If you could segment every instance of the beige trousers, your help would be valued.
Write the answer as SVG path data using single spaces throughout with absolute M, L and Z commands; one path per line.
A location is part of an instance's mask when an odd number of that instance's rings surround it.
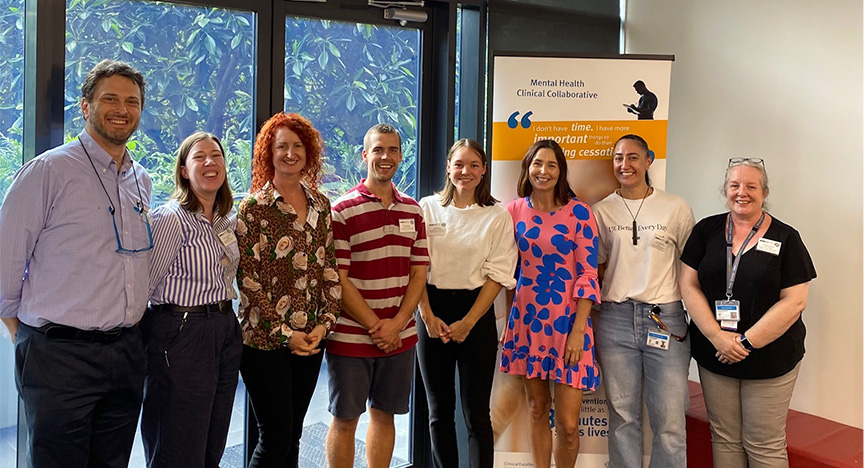
M 786 421 L 789 405 L 800 367 L 800 361 L 794 369 L 782 376 L 770 379 L 745 380 L 718 375 L 699 366 L 699 374 L 712 434 L 712 449 L 715 468 L 785 468 L 789 467 L 786 446 Z

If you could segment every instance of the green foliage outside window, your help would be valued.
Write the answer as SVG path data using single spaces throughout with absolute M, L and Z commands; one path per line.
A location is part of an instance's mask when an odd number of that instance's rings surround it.
M 363 137 L 368 128 L 378 123 L 388 123 L 396 126 L 402 136 L 403 160 L 394 181 L 401 191 L 416 197 L 416 174 L 420 36 L 418 30 L 292 17 L 286 19 L 285 88 L 285 111 L 301 113 L 313 123 L 325 139 L 325 174 L 322 188 L 332 199 L 344 193 L 367 174 L 361 156 Z
M 0 57 L 4 57 L 0 64 L 0 204 L 13 178 L 22 161 L 23 117 L 24 29 L 24 0 L 0 0 Z
M 137 0 L 67 0 L 65 84 L 65 141 L 73 140 L 85 128 L 80 109 L 80 85 L 93 65 L 106 57 L 126 61 L 144 73 L 148 85 L 140 127 L 128 145 L 133 157 L 147 167 L 154 184 L 153 206 L 163 203 L 173 190 L 173 168 L 176 149 L 184 137 L 197 130 L 211 131 L 222 138 L 232 190 L 246 193 L 251 177 L 251 153 L 255 134 L 253 110 L 255 15 L 250 12 Z M 332 198 L 342 194 L 366 174 L 360 155 L 364 132 L 378 121 L 394 124 L 403 136 L 403 162 L 395 180 L 399 189 L 416 196 L 416 173 L 420 35 L 418 30 L 290 17 L 286 19 L 285 88 L 285 111 L 296 111 L 310 119 L 324 135 L 326 160 L 323 190 Z M 24 0 L 0 0 L 0 92 L 0 200 L 22 160 Z
M 106 57 L 126 61 L 143 73 L 147 82 L 146 94 L 139 131 L 134 134 L 128 146 L 133 156 L 147 168 L 153 182 L 153 206 L 162 204 L 174 189 L 173 175 L 176 150 L 185 137 L 198 130 L 212 132 L 221 138 L 225 148 L 229 180 L 235 192 L 247 192 L 251 176 L 251 148 L 253 136 L 252 93 L 254 78 L 254 17 L 252 13 L 205 7 L 195 7 L 164 2 L 149 2 L 133 0 L 69 0 L 67 5 L 65 99 L 65 125 L 67 141 L 76 137 L 85 128 L 79 105 L 81 83 L 94 64 Z

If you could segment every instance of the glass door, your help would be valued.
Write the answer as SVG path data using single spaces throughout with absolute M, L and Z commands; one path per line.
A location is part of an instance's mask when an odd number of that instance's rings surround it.
M 390 123 L 398 129 L 402 138 L 403 160 L 394 181 L 398 189 L 414 198 L 418 197 L 417 168 L 421 54 L 421 35 L 419 29 L 288 16 L 285 23 L 285 61 L 284 108 L 286 112 L 297 112 L 309 119 L 325 139 L 325 172 L 322 191 L 333 201 L 356 185 L 366 174 L 366 167 L 362 160 L 363 137 L 368 129 L 378 123 Z M 320 467 L 326 465 L 324 442 L 332 418 L 327 410 L 329 402 L 327 364 L 325 360 L 320 372 L 317 386 L 306 418 L 301 446 L 300 467 Z M 391 467 L 411 465 L 411 415 L 396 415 L 396 440 Z M 367 412 L 361 417 L 357 431 L 355 467 L 365 467 L 365 436 L 369 421 Z
M 22 161 L 24 74 L 24 22 L 25 0 L 0 0 L 0 56 L 5 57 L 0 63 L 0 205 Z M 14 348 L 9 334 L 4 326 L 0 326 L 0 368 L 4 374 L 0 381 L 0 468 L 15 468 L 19 455 L 19 450 L 17 446 L 18 418 L 18 398 L 14 376 Z
M 286 22 L 284 107 L 286 112 L 298 112 L 310 120 L 323 135 L 326 160 L 324 183 L 324 191 L 332 200 L 341 195 L 358 183 L 366 171 L 361 158 L 363 136 L 370 127 L 378 123 L 390 123 L 399 130 L 403 141 L 403 161 L 394 182 L 400 190 L 416 198 L 417 155 L 420 81 L 420 30 L 394 26 L 387 26 L 296 17 L 287 17 Z
M 153 183 L 151 206 L 155 208 L 165 203 L 174 189 L 174 165 L 179 144 L 188 135 L 201 129 L 219 136 L 224 147 L 229 181 L 237 200 L 248 190 L 251 178 L 251 159 L 254 130 L 253 104 L 255 72 L 256 13 L 249 11 L 136 0 L 67 0 L 66 21 L 66 41 L 64 142 L 75 139 L 85 126 L 80 107 L 80 87 L 87 72 L 103 57 L 127 61 L 144 74 L 147 83 L 146 96 L 139 129 L 127 145 L 133 157 L 147 169 Z M 245 387 L 241 379 L 235 394 L 234 411 L 221 467 L 243 468 L 244 464 Z M 129 468 L 145 468 L 145 459 L 139 431 L 130 460 Z

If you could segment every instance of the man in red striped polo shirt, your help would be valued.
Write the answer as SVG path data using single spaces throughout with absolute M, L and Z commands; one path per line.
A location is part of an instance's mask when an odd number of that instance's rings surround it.
M 370 421 L 366 439 L 368 468 L 386 468 L 390 464 L 395 438 L 394 414 L 403 414 L 409 411 L 410 389 L 414 366 L 414 347 L 417 342 L 414 313 L 424 288 L 428 258 L 426 232 L 421 209 L 415 200 L 397 191 L 392 181 L 402 158 L 401 139 L 397 130 L 389 124 L 378 124 L 370 129 L 364 137 L 363 160 L 367 163 L 368 177 L 336 201 L 332 208 L 332 224 L 342 290 L 342 313 L 327 342 L 330 401 L 329 410 L 334 417 L 327 438 L 327 457 L 330 468 L 352 468 L 354 463 L 354 439 L 359 418 L 369 403 Z

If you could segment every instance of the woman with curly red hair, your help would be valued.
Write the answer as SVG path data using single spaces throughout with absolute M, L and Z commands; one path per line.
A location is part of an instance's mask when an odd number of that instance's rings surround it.
M 340 309 L 341 292 L 334 251 L 329 200 L 317 190 L 322 164 L 322 141 L 319 133 L 308 120 L 295 113 L 277 113 L 263 125 L 257 137 L 253 154 L 253 172 L 250 193 L 240 204 L 237 226 L 237 238 L 241 257 L 237 278 L 240 291 L 239 311 L 244 347 L 241 362 L 241 371 L 258 424 L 259 438 L 249 468 L 297 466 L 303 421 L 314 391 L 322 360 L 321 343 L 335 323 Z

